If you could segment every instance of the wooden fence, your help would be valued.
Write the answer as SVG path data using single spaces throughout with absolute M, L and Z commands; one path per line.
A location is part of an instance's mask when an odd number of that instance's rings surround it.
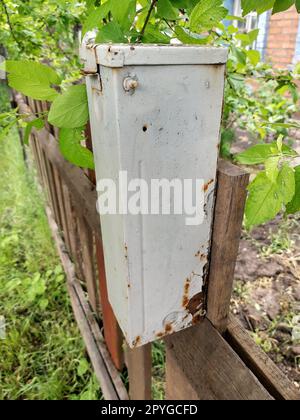
M 300 399 L 296 389 L 270 359 L 255 344 L 249 335 L 229 313 L 235 265 L 239 244 L 248 177 L 245 172 L 229 163 L 220 160 L 218 168 L 218 182 L 208 281 L 206 286 L 207 318 L 196 326 L 166 338 L 166 398 L 172 400 L 292 400 Z M 95 174 L 91 171 L 84 171 L 65 161 L 59 151 L 57 139 L 58 131 L 49 125 L 44 130 L 32 132 L 30 146 L 36 165 L 40 182 L 45 192 L 48 204 L 46 209 L 50 225 L 67 278 L 67 285 L 76 319 L 105 399 L 116 400 L 151 400 L 152 363 L 151 344 L 132 350 L 125 348 L 122 335 L 108 300 L 107 293 L 100 221 L 96 208 Z M 14 99 L 21 112 L 34 114 L 48 109 L 47 103 L 27 99 L 16 93 Z M 128 369 L 129 393 L 123 383 L 120 374 L 125 365 Z M 88 131 L 87 147 L 91 148 L 90 136 Z

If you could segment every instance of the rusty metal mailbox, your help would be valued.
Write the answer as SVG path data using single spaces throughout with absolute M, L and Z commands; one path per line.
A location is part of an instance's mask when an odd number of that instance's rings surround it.
M 85 67 L 96 169 L 99 204 L 112 200 L 107 209 L 100 213 L 109 299 L 117 319 L 130 347 L 139 346 L 193 325 L 205 315 L 205 304 L 203 294 L 207 271 L 213 215 L 215 185 L 224 84 L 224 77 L 227 49 L 221 48 L 190 46 L 124 45 L 84 45 L 81 49 Z M 185 205 L 185 186 L 191 185 L 191 181 L 195 181 L 191 188 L 202 192 L 195 198 L 202 213 L 198 221 L 189 214 L 181 212 L 177 202 L 180 194 Z M 113 194 L 118 198 L 118 210 L 113 203 Z M 168 213 L 171 208 L 175 211 Z

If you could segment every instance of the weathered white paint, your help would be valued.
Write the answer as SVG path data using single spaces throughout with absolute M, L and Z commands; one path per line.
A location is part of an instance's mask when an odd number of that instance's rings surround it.
M 207 184 L 206 199 L 206 217 L 202 226 L 185 226 L 185 216 L 154 216 L 112 215 L 100 216 L 104 246 L 106 272 L 110 302 L 129 345 L 133 347 L 147 343 L 165 335 L 191 326 L 203 308 L 199 306 L 209 252 L 213 211 L 217 161 L 224 81 L 224 74 L 227 50 L 222 48 L 187 47 L 183 46 L 115 46 L 101 45 L 88 49 L 96 52 L 96 59 L 100 65 L 101 91 L 98 75 L 86 77 L 87 83 L 97 178 L 110 178 L 117 181 L 120 170 L 127 170 L 129 178 L 144 178 L 149 182 L 155 178 L 204 179 Z M 132 80 L 138 81 L 127 92 L 124 88 L 124 81 Z M 89 54 L 88 67 L 92 68 L 91 64 Z

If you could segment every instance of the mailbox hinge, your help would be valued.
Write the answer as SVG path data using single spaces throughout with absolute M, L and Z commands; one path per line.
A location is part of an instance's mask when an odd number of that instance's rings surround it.
M 95 87 L 92 89 L 95 90 L 98 94 L 102 93 L 103 89 L 102 78 L 101 78 L 99 66 L 98 67 L 98 71 L 96 72 L 91 72 L 82 70 L 81 73 L 86 77 L 97 77 L 98 83 L 97 82 L 98 87 L 99 88 Z

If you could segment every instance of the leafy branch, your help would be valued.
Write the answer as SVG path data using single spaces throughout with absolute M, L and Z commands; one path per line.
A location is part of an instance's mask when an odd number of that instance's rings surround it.
M 142 42 L 141 41 L 145 33 L 146 28 L 148 24 L 152 13 L 157 3 L 157 0 L 152 0 L 149 10 L 147 15 L 143 26 L 139 36 L 138 38 L 138 42 Z
M 10 18 L 10 14 L 9 14 L 7 6 L 5 2 L 5 0 L 0 0 L 2 6 L 5 14 L 8 26 L 9 26 L 11 35 L 15 42 L 18 46 L 21 51 L 23 51 L 23 47 L 15 34 L 14 28 Z

